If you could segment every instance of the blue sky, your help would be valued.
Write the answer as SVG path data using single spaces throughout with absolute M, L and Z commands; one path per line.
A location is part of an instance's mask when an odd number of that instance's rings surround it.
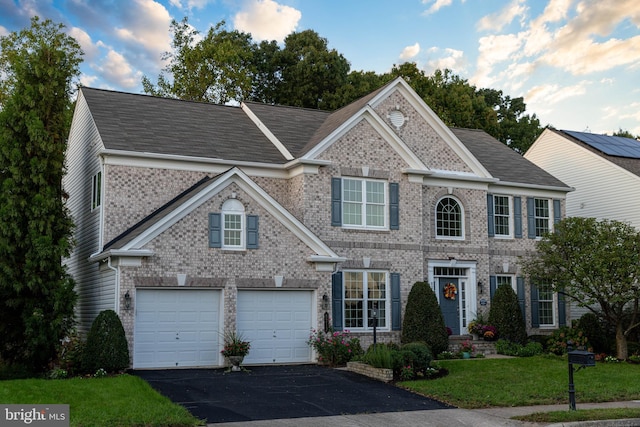
M 537 114 L 543 125 L 550 124 L 557 128 L 608 134 L 621 128 L 640 136 L 640 1 L 635 0 L 166 0 L 0 0 L 0 36 L 29 26 L 29 19 L 35 15 L 65 24 L 67 31 L 79 41 L 85 53 L 81 81 L 86 86 L 140 93 L 143 74 L 155 81 L 162 67 L 161 55 L 170 49 L 169 23 L 187 16 L 191 24 L 202 33 L 224 19 L 228 28 L 250 32 L 254 40 L 282 40 L 291 32 L 313 29 L 351 62 L 351 70 L 386 72 L 395 64 L 411 61 L 430 74 L 436 68 L 449 68 L 476 86 L 498 89 L 513 97 L 523 96 L 529 113 Z

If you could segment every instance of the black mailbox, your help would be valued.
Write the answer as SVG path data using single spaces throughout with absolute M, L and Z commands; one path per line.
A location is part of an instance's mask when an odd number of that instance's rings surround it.
M 568 360 L 569 364 L 574 364 L 586 367 L 591 367 L 595 366 L 595 355 L 594 353 L 582 350 L 574 350 L 568 352 Z

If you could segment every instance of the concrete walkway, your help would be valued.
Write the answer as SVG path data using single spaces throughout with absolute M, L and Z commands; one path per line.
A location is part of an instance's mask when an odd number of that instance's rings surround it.
M 255 427 L 328 427 L 332 426 L 349 427 L 407 427 L 411 426 L 440 427 L 498 427 L 503 426 L 540 427 L 544 426 L 553 427 L 578 427 L 582 426 L 615 427 L 625 427 L 640 426 L 640 419 L 614 420 L 604 420 L 557 424 L 537 423 L 528 423 L 510 419 L 511 417 L 525 415 L 540 412 L 547 412 L 568 410 L 568 405 L 543 405 L 537 406 L 479 409 L 475 410 L 457 409 L 449 409 L 369 414 L 348 415 L 308 418 L 300 418 L 265 420 L 248 422 L 208 424 L 208 427 L 238 427 L 242 426 Z M 630 401 L 628 402 L 611 402 L 587 404 L 578 404 L 577 409 L 614 408 L 619 407 L 640 408 L 640 401 Z

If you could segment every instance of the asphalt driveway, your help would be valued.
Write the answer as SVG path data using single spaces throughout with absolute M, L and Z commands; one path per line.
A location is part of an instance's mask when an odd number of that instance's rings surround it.
M 133 373 L 145 380 L 155 389 L 173 401 L 187 408 L 193 415 L 210 423 L 242 422 L 260 420 L 407 411 L 418 411 L 453 408 L 445 404 L 351 372 L 314 365 L 298 365 L 294 366 L 267 366 L 251 367 L 248 372 L 226 372 L 222 369 L 138 370 Z

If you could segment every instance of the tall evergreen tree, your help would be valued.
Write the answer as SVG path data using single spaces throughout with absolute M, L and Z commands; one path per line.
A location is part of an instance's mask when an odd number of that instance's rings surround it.
M 0 38 L 1 109 L 0 114 L 0 305 L 0 357 L 6 361 L 23 363 L 34 369 L 43 369 L 55 355 L 56 347 L 72 325 L 74 304 L 76 299 L 72 281 L 62 264 L 62 259 L 70 253 L 72 221 L 64 205 L 64 192 L 61 184 L 64 168 L 64 158 L 71 115 L 71 88 L 73 78 L 78 76 L 82 52 L 76 40 L 62 32 L 63 25 L 35 17 L 31 21 L 31 27 Z

